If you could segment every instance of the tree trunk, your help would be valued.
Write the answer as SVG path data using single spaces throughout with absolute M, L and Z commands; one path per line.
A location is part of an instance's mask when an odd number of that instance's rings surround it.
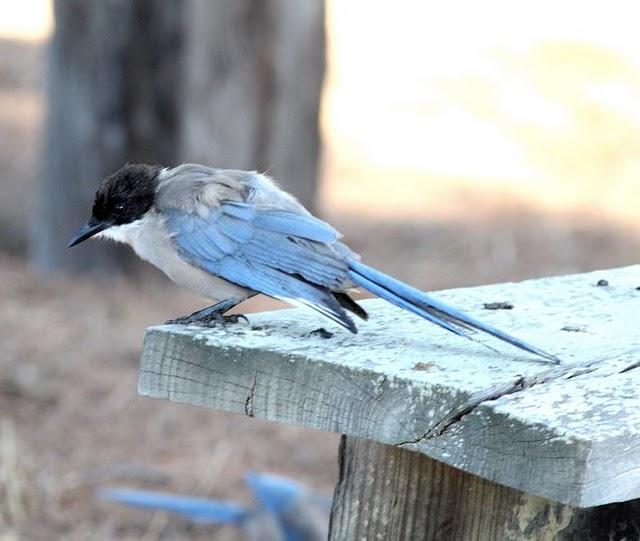
M 87 219 L 97 182 L 129 161 L 172 163 L 177 160 L 179 127 L 178 104 L 182 48 L 184 0 L 55 0 L 54 7 L 56 28 L 50 44 L 47 101 L 48 107 L 43 166 L 34 195 L 30 248 L 32 261 L 38 269 L 45 271 L 73 271 L 97 269 L 107 272 L 124 268 L 127 259 L 121 248 L 88 242 L 70 251 L 65 248 L 68 237 Z
M 49 51 L 48 110 L 43 167 L 34 196 L 30 250 L 36 268 L 46 271 L 74 271 L 97 269 L 107 272 L 127 267 L 128 258 L 122 248 L 88 242 L 68 252 L 66 240 L 87 218 L 96 183 L 128 161 L 171 165 L 179 160 L 180 146 L 189 160 L 225 167 L 267 170 L 306 205 L 311 207 L 315 191 L 319 149 L 318 111 L 324 66 L 324 13 L 322 0 L 233 0 L 54 0 L 56 27 Z M 191 12 L 189 28 L 184 26 L 188 6 Z M 187 59 L 186 76 L 182 71 L 182 58 Z M 187 111 L 179 110 L 183 97 Z
M 324 6 L 322 0 L 194 0 L 187 42 L 186 95 L 186 111 L 184 129 L 184 155 L 190 160 L 215 166 L 266 171 L 278 180 L 283 188 L 295 194 L 305 206 L 312 207 L 316 188 L 320 143 L 318 123 L 320 96 L 324 71 Z

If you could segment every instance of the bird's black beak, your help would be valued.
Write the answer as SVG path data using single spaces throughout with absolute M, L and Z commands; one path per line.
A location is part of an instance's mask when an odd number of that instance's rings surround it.
M 99 221 L 92 217 L 81 227 L 71 239 L 68 244 L 68 247 L 72 247 L 92 237 L 102 231 L 111 227 L 112 223 Z

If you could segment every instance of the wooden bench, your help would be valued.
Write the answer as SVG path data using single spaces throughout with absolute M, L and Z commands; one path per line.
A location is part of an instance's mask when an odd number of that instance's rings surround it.
M 142 358 L 139 390 L 141 394 L 345 435 L 339 450 L 340 471 L 331 519 L 330 539 L 429 540 L 639 540 L 640 534 L 640 453 L 640 266 L 583 274 L 439 292 L 437 297 L 561 357 L 562 365 L 548 364 L 489 338 L 474 335 L 499 352 L 445 332 L 380 300 L 363 301 L 371 316 L 355 337 L 332 327 L 333 338 L 308 335 L 322 323 L 315 315 L 297 309 L 250 316 L 250 324 L 210 330 L 165 325 L 148 329 Z M 514 309 L 487 310 L 483 304 L 506 300 Z

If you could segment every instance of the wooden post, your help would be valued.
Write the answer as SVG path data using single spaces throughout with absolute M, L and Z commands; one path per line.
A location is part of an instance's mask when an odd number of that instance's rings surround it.
M 567 541 L 636 540 L 640 538 L 640 499 L 587 509 L 575 508 L 490 482 L 414 452 L 371 441 L 343 436 L 339 452 L 340 473 L 334 496 L 329 539 L 334 541 L 353 540 L 412 541 Z

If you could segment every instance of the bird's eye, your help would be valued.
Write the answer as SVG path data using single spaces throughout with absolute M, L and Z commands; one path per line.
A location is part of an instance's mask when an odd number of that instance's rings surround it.
M 117 212 L 121 212 L 124 211 L 125 205 L 120 203 L 121 204 L 116 204 L 115 207 L 114 207 Z

